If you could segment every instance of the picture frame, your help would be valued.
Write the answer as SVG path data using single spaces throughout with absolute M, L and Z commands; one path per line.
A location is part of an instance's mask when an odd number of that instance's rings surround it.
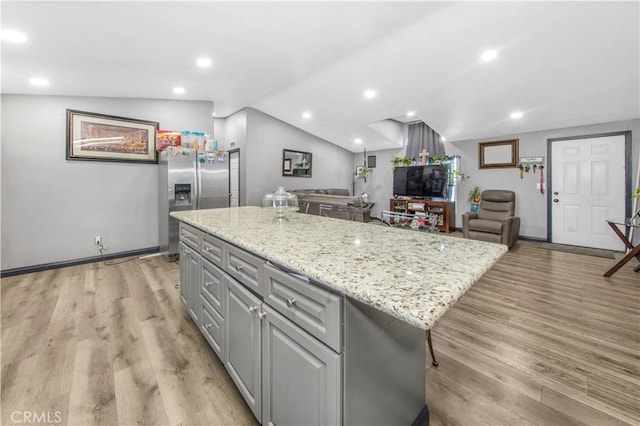
M 376 156 L 374 155 L 372 156 L 368 156 L 367 159 L 367 167 L 372 169 L 375 168 L 376 168 Z
M 308 152 L 287 149 L 283 149 L 282 166 L 282 176 L 293 177 L 302 177 L 311 178 L 312 174 L 312 153 Z
M 293 174 L 292 168 L 291 165 L 291 159 L 287 159 L 289 158 L 283 160 L 283 172 L 286 174 Z
M 504 168 L 514 168 L 518 166 L 517 162 L 518 156 L 518 139 L 479 143 L 479 169 Z
M 157 163 L 156 136 L 159 126 L 158 122 L 149 121 L 89 112 L 67 109 L 67 135 L 66 160 L 104 161 L 144 163 Z

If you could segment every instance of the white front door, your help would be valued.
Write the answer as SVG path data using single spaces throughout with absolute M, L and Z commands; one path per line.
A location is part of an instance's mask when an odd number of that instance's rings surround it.
M 625 216 L 625 135 L 553 141 L 551 145 L 552 167 L 551 210 L 552 232 L 551 242 L 555 243 L 614 250 L 624 250 L 624 246 L 608 226 L 605 219 L 623 220 Z
M 230 153 L 230 166 L 230 207 L 239 207 L 240 191 L 240 170 L 239 151 L 235 151 Z

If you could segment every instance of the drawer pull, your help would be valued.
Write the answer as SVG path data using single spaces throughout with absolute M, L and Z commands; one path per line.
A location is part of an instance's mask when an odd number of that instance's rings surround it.
M 243 266 L 241 265 L 236 265 L 235 268 L 237 272 L 241 272 L 243 270 Z
M 288 307 L 294 307 L 296 304 L 296 299 L 292 298 L 293 299 L 287 299 L 286 302 Z
M 215 283 L 211 281 L 208 282 L 205 282 L 205 286 L 204 284 L 205 287 L 209 287 Z
M 211 252 L 212 250 L 212 248 L 210 247 L 206 247 L 203 249 L 207 252 Z
M 211 323 L 206 324 L 204 325 L 205 329 L 208 329 L 214 325 Z
M 263 320 L 263 318 L 268 314 L 265 312 L 263 313 L 258 313 L 258 316 L 259 320 Z
M 256 306 L 252 306 L 254 307 L 250 307 L 249 310 L 250 313 L 254 312 L 259 308 Z
M 190 250 L 184 249 L 182 250 L 183 254 L 190 254 L 191 252 Z

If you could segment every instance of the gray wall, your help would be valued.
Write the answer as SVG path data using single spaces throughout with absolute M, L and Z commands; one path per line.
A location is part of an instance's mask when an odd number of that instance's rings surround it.
M 265 194 L 275 191 L 278 186 L 283 186 L 286 190 L 309 188 L 343 188 L 352 189 L 353 163 L 353 153 L 260 111 L 250 108 L 246 108 L 226 118 L 224 146 L 231 149 L 240 147 L 241 169 L 241 205 L 262 205 L 262 199 Z M 282 176 L 282 156 L 284 148 L 309 152 L 313 153 L 312 162 L 312 178 Z M 230 146 L 232 142 L 236 142 L 235 147 Z
M 519 138 L 519 156 L 523 157 L 534 156 L 545 156 L 545 166 L 548 166 L 547 139 L 566 137 L 578 137 L 587 135 L 631 130 L 632 134 L 632 181 L 636 179 L 638 164 L 638 157 L 640 150 L 640 119 L 632 120 L 534 132 L 512 135 L 506 135 L 492 138 L 460 141 L 449 143 L 445 141 L 445 148 L 448 155 L 456 154 L 461 156 L 462 165 L 461 169 L 463 173 L 470 175 L 470 179 L 460 181 L 460 194 L 457 206 L 457 227 L 461 226 L 461 214 L 469 209 L 469 204 L 466 196 L 473 185 L 478 185 L 481 190 L 488 189 L 507 189 L 515 191 L 517 195 L 517 203 L 516 214 L 521 217 L 521 235 L 528 237 L 543 239 L 547 239 L 547 194 L 541 194 L 536 185 L 540 178 L 539 171 L 536 175 L 525 173 L 524 179 L 520 179 L 518 169 L 487 169 L 479 170 L 478 165 L 478 142 Z M 637 183 L 631 182 L 634 189 Z
M 526 174 L 522 180 L 519 177 L 519 169 L 495 169 L 491 170 L 478 168 L 478 142 L 519 138 L 519 156 L 544 156 L 547 161 L 547 139 L 569 137 L 630 130 L 632 134 L 632 187 L 635 188 L 640 148 L 640 119 L 534 132 L 515 135 L 507 135 L 490 138 L 450 142 L 445 142 L 446 155 L 461 155 L 461 171 L 470 177 L 459 182 L 456 204 L 456 227 L 462 228 L 461 214 L 471 209 L 467 197 L 472 187 L 476 185 L 482 189 L 510 189 L 517 193 L 517 213 L 521 218 L 521 236 L 539 239 L 547 239 L 547 195 L 535 188 L 540 178 L 539 172 Z M 366 183 L 357 180 L 355 194 L 367 192 L 371 200 L 376 202 L 372 214 L 380 218 L 381 210 L 389 208 L 388 202 L 392 195 L 392 186 L 393 174 L 390 162 L 394 156 L 405 156 L 404 148 L 368 152 L 367 155 L 377 155 L 377 166 L 368 178 Z M 362 154 L 355 154 L 354 165 L 361 165 L 363 161 Z M 636 235 L 636 241 L 640 241 L 640 235 Z M 545 184 L 547 179 L 545 172 Z
M 189 129 L 213 133 L 212 103 L 131 99 L 76 97 L 2 95 L 1 141 L 2 191 L 2 270 L 92 257 L 99 254 L 94 243 L 94 237 L 101 234 L 110 254 L 158 246 L 158 207 L 157 166 L 152 164 L 136 164 L 87 161 L 69 161 L 65 159 L 66 135 L 66 108 L 160 122 L 160 128 L 176 130 Z

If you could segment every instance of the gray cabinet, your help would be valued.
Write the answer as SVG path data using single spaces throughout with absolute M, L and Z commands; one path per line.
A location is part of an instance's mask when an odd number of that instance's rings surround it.
M 205 338 L 223 364 L 256 418 L 264 424 L 275 425 L 338 425 L 342 423 L 343 378 L 343 297 L 311 283 L 303 277 L 283 271 L 265 262 L 263 258 L 185 225 L 181 227 L 180 258 L 181 298 Z
M 263 310 L 262 360 L 263 382 L 263 408 L 262 425 L 341 425 L 341 355 L 331 350 L 287 319 L 265 304 Z
M 180 276 L 180 293 L 182 301 L 186 306 L 190 315 L 196 324 L 200 327 L 201 305 L 200 300 L 201 276 L 200 269 L 201 259 L 198 253 L 188 245 L 181 241 L 179 245 L 180 265 L 181 265 Z
M 207 341 L 216 354 L 223 363 L 226 363 L 226 338 L 225 321 L 224 317 L 203 298 L 201 302 L 202 304 L 202 313 L 200 330 Z
M 262 401 L 261 343 L 261 332 L 262 302 L 254 295 L 232 278 L 227 276 L 227 283 L 225 329 L 226 335 L 225 366 L 239 390 L 257 419 L 261 419 Z
M 336 351 L 340 353 L 342 342 L 342 297 L 317 286 L 308 283 L 294 274 L 285 272 L 267 264 L 264 268 L 264 277 L 261 287 L 261 293 L 265 301 L 284 316 Z

